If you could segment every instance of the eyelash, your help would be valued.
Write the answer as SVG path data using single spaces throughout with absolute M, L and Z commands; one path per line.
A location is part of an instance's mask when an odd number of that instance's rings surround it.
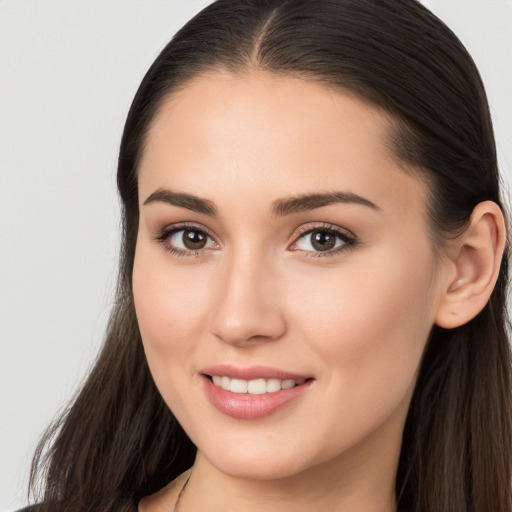
M 294 251 L 302 251 L 306 257 L 315 258 L 335 256 L 347 250 L 354 248 L 358 241 L 354 234 L 348 231 L 331 224 L 321 223 L 321 224 L 302 226 L 294 235 L 294 240 L 290 247 L 296 244 L 305 236 L 316 231 L 326 233 L 335 237 L 343 242 L 339 247 L 324 251 L 312 251 L 297 249 L 290 249 Z M 208 231 L 202 227 L 191 224 L 176 224 L 165 228 L 155 238 L 156 241 L 164 246 L 164 249 L 174 255 L 181 257 L 199 257 L 204 254 L 210 248 L 195 249 L 184 249 L 173 246 L 169 242 L 170 237 L 181 231 L 190 231 L 204 234 L 218 246 L 219 245 Z
M 358 241 L 355 235 L 349 231 L 328 223 L 321 223 L 319 224 L 302 226 L 294 235 L 294 241 L 291 245 L 295 245 L 303 237 L 314 232 L 321 232 L 326 233 L 335 237 L 343 242 L 339 247 L 324 251 L 303 251 L 306 257 L 317 258 L 336 256 L 345 251 L 353 248 L 357 245 Z M 291 249 L 294 250 L 301 250 L 299 249 Z
M 189 231 L 202 233 L 219 245 L 205 228 L 190 224 L 174 224 L 163 229 L 160 234 L 155 237 L 155 240 L 163 245 L 165 250 L 176 256 L 183 257 L 188 257 L 192 256 L 199 257 L 209 250 L 204 248 L 195 250 L 191 249 L 182 249 L 174 246 L 169 243 L 169 240 L 171 236 L 181 231 Z

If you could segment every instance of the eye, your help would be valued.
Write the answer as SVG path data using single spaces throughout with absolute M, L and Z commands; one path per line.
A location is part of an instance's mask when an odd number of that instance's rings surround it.
M 355 237 L 339 229 L 332 227 L 314 227 L 302 233 L 296 240 L 290 248 L 292 250 L 298 250 L 315 253 L 322 253 L 335 254 L 342 250 L 351 246 L 355 243 Z
M 169 238 L 169 242 L 174 246 L 181 249 L 190 250 L 196 250 L 203 249 L 212 244 L 213 240 L 205 233 L 196 229 L 183 229 L 174 232 Z
M 163 231 L 156 239 L 165 245 L 165 249 L 179 255 L 198 255 L 201 251 L 212 248 L 215 249 L 219 247 L 212 237 L 203 230 L 193 226 L 174 226 Z

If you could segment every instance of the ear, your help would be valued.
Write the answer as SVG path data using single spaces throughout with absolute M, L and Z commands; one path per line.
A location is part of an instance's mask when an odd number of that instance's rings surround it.
M 488 201 L 477 204 L 471 215 L 469 226 L 461 236 L 449 250 L 449 258 L 452 264 L 442 284 L 442 295 L 435 319 L 436 324 L 443 328 L 449 329 L 461 326 L 475 317 L 485 306 L 494 288 L 499 272 L 506 241 L 505 223 L 502 211 L 496 203 Z

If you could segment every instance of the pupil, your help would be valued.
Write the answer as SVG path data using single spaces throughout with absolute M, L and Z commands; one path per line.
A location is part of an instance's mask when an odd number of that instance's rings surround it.
M 312 244 L 315 249 L 321 251 L 326 251 L 331 249 L 335 247 L 336 239 L 337 238 L 330 233 L 325 231 L 313 231 L 312 234 Z
M 185 231 L 183 235 L 183 242 L 185 246 L 189 249 L 195 250 L 203 248 L 206 244 L 206 238 L 205 234 L 198 231 Z

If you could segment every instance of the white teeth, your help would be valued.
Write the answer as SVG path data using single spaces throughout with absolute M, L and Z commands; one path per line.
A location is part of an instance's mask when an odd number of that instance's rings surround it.
M 267 392 L 272 393 L 281 390 L 281 381 L 278 379 L 268 379 L 266 383 L 267 391 Z
M 267 392 L 265 379 L 254 379 L 256 380 L 252 380 L 248 381 L 247 392 L 250 394 L 263 394 Z
M 283 380 L 281 385 L 283 389 L 286 389 L 291 388 L 295 386 L 295 381 L 291 379 L 286 379 L 284 380 Z
M 220 384 L 222 388 L 226 390 L 230 390 L 231 379 L 229 377 L 223 376 L 221 378 L 221 382 Z
M 231 391 L 235 393 L 247 393 L 248 389 L 248 381 L 243 380 L 239 379 L 231 379 L 230 390 Z
M 244 394 L 246 393 L 255 395 L 276 392 L 282 389 L 288 389 L 305 382 L 305 380 L 296 381 L 292 379 L 286 379 L 282 380 L 273 378 L 269 379 L 255 379 L 247 381 L 247 380 L 231 378 L 226 376 L 212 376 L 213 383 L 217 386 L 225 390 L 240 394 Z

